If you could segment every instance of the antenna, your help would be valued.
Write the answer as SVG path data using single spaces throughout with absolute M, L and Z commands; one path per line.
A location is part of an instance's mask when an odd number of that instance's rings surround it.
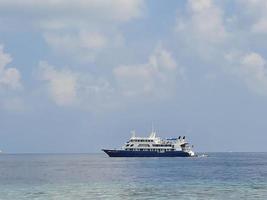
M 132 139 L 133 138 L 137 137 L 135 135 L 135 130 L 133 130 L 131 131 L 132 135 Z

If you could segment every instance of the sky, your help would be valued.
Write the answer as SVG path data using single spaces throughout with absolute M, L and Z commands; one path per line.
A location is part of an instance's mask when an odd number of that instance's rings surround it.
M 77 153 L 100 152 L 102 148 L 119 148 L 129 139 L 131 130 L 135 130 L 138 136 L 147 136 L 151 130 L 151 123 L 162 138 L 184 135 L 194 146 L 194 150 L 198 152 L 242 151 L 249 152 L 258 151 L 262 152 L 267 151 L 267 62 L 267 0 L 226 0 L 222 1 L 202 0 L 75 0 L 0 0 L 0 150 L 9 153 Z

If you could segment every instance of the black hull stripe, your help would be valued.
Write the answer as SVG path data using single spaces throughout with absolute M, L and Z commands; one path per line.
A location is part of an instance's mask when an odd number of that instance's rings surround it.
M 150 151 L 135 151 L 117 150 L 113 150 L 103 149 L 103 150 L 108 156 L 113 157 L 190 157 L 190 154 L 186 152 L 180 151 L 168 151 L 164 152 Z

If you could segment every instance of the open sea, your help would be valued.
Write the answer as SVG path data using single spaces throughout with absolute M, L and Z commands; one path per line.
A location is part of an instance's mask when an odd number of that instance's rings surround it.
M 208 153 L 209 157 L 183 158 L 109 158 L 103 153 L 97 154 L 34 154 L 0 155 L 0 200 L 85 200 L 90 199 L 94 200 L 99 199 L 122 200 L 132 199 L 136 200 L 147 199 L 155 200 L 156 199 L 181 199 L 185 200 L 201 199 L 205 200 L 218 199 L 227 200 L 231 199 L 235 200 L 240 199 L 258 199 L 267 200 L 267 153 Z

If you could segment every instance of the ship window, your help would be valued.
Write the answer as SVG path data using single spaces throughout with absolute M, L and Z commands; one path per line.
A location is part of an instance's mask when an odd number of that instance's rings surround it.
M 128 147 L 129 145 L 130 144 L 125 145 Z
M 139 144 L 138 147 L 150 147 L 150 145 L 148 144 Z
M 134 144 L 129 145 L 132 147 Z

